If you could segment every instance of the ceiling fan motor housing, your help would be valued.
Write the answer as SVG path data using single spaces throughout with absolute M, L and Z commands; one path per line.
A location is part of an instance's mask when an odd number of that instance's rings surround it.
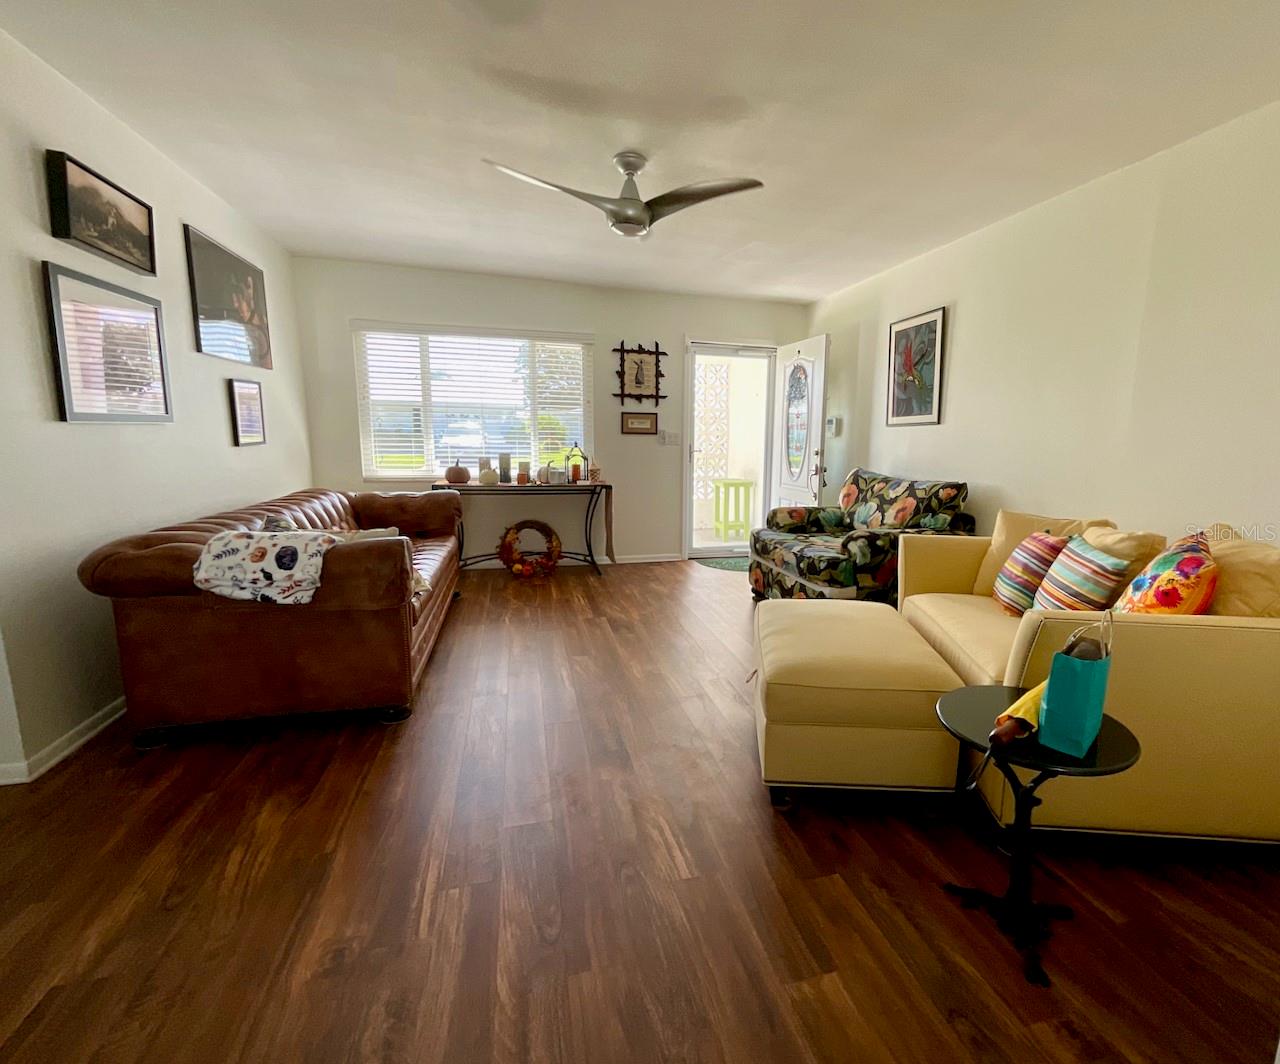
M 622 200 L 612 207 L 609 213 L 609 223 L 611 228 L 620 235 L 636 237 L 644 235 L 648 231 L 650 224 L 650 211 L 646 204 L 638 198 Z

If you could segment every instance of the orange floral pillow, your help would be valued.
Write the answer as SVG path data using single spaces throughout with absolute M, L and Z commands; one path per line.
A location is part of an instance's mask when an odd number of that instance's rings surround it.
M 1121 613 L 1172 614 L 1198 615 L 1208 612 L 1217 585 L 1218 570 L 1204 533 L 1198 532 L 1177 541 L 1151 561 L 1122 593 L 1114 608 Z

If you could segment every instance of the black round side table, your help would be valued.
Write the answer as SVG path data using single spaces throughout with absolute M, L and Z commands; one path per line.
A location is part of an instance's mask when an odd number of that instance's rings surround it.
M 1039 955 L 1040 945 L 1050 937 L 1050 921 L 1072 916 L 1068 906 L 1035 902 L 1032 897 L 1033 850 L 1030 831 L 1033 809 L 1043 801 L 1036 793 L 1044 783 L 1059 776 L 1086 777 L 1112 775 L 1128 769 L 1139 760 L 1140 746 L 1132 731 L 1105 713 L 1097 740 L 1083 757 L 1077 758 L 1042 746 L 1034 734 L 993 749 L 988 740 L 997 716 L 1009 708 L 1024 693 L 1021 689 L 999 686 L 964 687 L 943 695 L 935 707 L 941 724 L 963 745 L 972 748 L 989 755 L 996 768 L 1004 775 L 1015 798 L 1014 825 L 1007 830 L 1010 858 L 1009 882 L 1003 896 L 947 882 L 943 888 L 959 898 L 966 908 L 984 908 L 996 921 L 998 926 L 1022 953 L 1027 981 L 1044 986 L 1050 985 Z M 1013 770 L 1015 766 L 1033 771 L 1036 775 L 1025 784 Z M 976 777 L 965 789 L 976 787 Z

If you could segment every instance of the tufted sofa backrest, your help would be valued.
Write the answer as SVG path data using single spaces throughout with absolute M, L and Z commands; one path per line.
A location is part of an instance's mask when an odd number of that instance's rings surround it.
M 290 518 L 300 529 L 350 531 L 359 528 L 349 495 L 343 492 L 321 489 L 310 489 L 297 492 L 238 510 L 226 512 L 155 530 L 148 535 L 154 536 L 166 533 L 195 533 L 195 537 L 182 536 L 182 541 L 203 543 L 220 531 L 255 531 L 261 528 L 265 519 L 270 516 Z

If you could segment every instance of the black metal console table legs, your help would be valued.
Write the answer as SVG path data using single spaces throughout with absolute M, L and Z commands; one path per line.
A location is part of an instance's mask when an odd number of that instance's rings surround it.
M 1072 918 L 1073 912 L 1069 906 L 1036 902 L 1032 896 L 1032 880 L 1034 860 L 1031 832 L 1032 813 L 1042 800 L 1035 793 L 1041 785 L 1060 774 L 1047 770 L 1041 772 L 1025 785 L 1007 764 L 997 760 L 996 765 L 1008 781 L 1015 798 L 1015 822 L 1006 832 L 1010 861 L 1008 886 L 1002 895 L 953 883 L 944 883 L 944 890 L 958 898 L 966 908 L 980 908 L 989 913 L 1023 956 L 1024 975 L 1029 982 L 1046 987 L 1051 984 L 1040 958 L 1040 945 L 1051 936 L 1051 921 Z
M 486 486 L 466 485 L 460 488 L 463 495 L 498 496 L 511 497 L 521 495 L 529 498 L 572 495 L 583 496 L 586 501 L 583 528 L 585 549 L 581 551 L 562 549 L 560 557 L 582 562 L 592 567 L 597 575 L 603 575 L 594 551 L 594 529 L 596 516 L 602 499 L 612 486 L 604 483 L 578 482 L 574 484 L 516 488 L 511 484 Z M 494 551 L 470 555 L 465 554 L 465 526 L 460 521 L 458 530 L 460 567 L 465 568 L 482 562 L 498 559 L 498 554 Z M 451 485 L 435 485 L 433 490 L 444 490 Z M 606 521 L 606 540 L 609 540 L 610 521 Z

